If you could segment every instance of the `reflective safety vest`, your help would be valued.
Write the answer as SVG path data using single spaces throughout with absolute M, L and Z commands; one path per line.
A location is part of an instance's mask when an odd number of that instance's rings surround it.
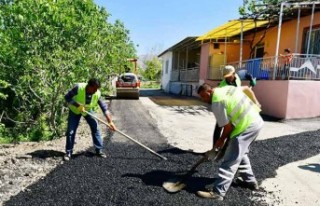
M 77 84 L 78 88 L 77 95 L 76 94 L 73 98 L 73 100 L 79 104 L 84 106 L 87 112 L 88 111 L 93 110 L 97 110 L 98 108 L 98 101 L 101 96 L 101 93 L 98 89 L 92 96 L 92 98 L 90 104 L 86 104 L 86 89 L 87 83 L 79 83 Z M 69 107 L 72 112 L 76 114 L 80 114 L 80 113 L 79 109 L 75 106 L 71 104 L 69 104 Z M 81 115 L 86 116 L 86 114 L 83 114 Z
M 219 102 L 225 105 L 227 115 L 230 121 L 234 127 L 229 138 L 233 138 L 241 133 L 247 129 L 251 123 L 255 121 L 260 116 L 259 112 L 261 111 L 259 107 L 254 103 L 250 99 L 240 88 L 232 86 L 225 86 L 220 88 L 216 88 L 212 96 L 212 103 L 217 103 Z
M 237 75 L 239 74 L 235 74 L 235 76 L 236 80 L 235 78 L 236 87 L 240 87 L 241 85 L 241 80 L 239 76 Z M 233 85 L 228 84 L 226 80 L 225 79 L 220 82 L 218 87 L 231 86 L 235 86 Z

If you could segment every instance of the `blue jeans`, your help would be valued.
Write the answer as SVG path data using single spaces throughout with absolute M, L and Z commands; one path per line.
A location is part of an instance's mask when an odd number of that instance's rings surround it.
M 80 120 L 82 116 L 81 114 L 78 115 L 69 110 L 68 123 L 68 125 L 66 135 L 66 153 L 68 153 L 72 154 L 73 150 L 75 137 L 77 129 L 79 125 Z M 103 143 L 98 125 L 98 122 L 92 117 L 88 115 L 84 116 L 84 117 L 88 124 L 89 124 L 91 131 L 93 143 L 96 150 L 96 151 L 100 151 L 103 147 Z

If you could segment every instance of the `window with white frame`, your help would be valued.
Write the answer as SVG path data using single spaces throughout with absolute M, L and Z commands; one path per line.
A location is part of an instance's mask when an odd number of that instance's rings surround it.
M 302 52 L 306 54 L 306 53 L 311 54 L 320 54 L 320 27 L 319 27 L 311 30 L 311 35 L 308 34 L 310 33 L 309 29 L 305 32 L 304 39 L 303 51 Z M 308 43 L 309 41 L 309 35 L 310 37 L 310 43 Z M 308 48 L 308 44 L 309 46 L 309 51 Z
M 165 74 L 168 74 L 169 62 L 169 60 L 166 60 L 165 65 Z

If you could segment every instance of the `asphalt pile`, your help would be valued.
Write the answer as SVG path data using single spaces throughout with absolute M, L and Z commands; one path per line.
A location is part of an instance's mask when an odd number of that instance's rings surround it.
M 105 146 L 109 156 L 105 159 L 99 158 L 88 152 L 80 154 L 70 161 L 60 165 L 44 178 L 9 200 L 3 205 L 87 205 L 121 206 L 160 205 L 172 206 L 185 205 L 242 205 L 267 205 L 259 198 L 267 192 L 262 189 L 256 193 L 247 189 L 236 187 L 231 187 L 223 202 L 219 202 L 200 198 L 195 195 L 196 190 L 203 190 L 206 184 L 213 183 L 219 164 L 210 162 L 205 163 L 198 168 L 197 172 L 187 181 L 187 188 L 173 195 L 165 191 L 162 187 L 163 182 L 187 172 L 196 161 L 200 159 L 202 155 L 180 150 L 164 144 L 150 146 L 169 160 L 165 161 L 136 145 L 128 142 L 116 142 Z M 288 163 L 314 156 L 320 153 L 320 130 L 308 132 L 272 139 L 253 142 L 250 157 L 258 182 L 275 176 L 277 168 Z

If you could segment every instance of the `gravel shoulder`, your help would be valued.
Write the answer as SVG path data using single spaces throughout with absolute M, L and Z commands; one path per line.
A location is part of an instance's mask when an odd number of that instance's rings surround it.
M 4 144 L 0 145 L 0 206 L 11 197 L 16 195 L 20 192 L 25 190 L 28 186 L 43 178 L 59 165 L 63 163 L 62 157 L 63 157 L 65 150 L 65 138 L 61 136 L 61 138 L 53 140 L 49 142 L 22 142 L 18 144 Z M 92 147 L 92 142 L 90 129 L 86 122 L 82 119 L 78 129 L 75 147 L 75 155 L 84 152 Z

